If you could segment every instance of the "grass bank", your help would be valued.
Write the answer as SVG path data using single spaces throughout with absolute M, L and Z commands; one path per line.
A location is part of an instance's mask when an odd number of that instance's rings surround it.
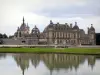
M 100 48 L 62 48 L 64 49 L 56 48 L 57 49 L 53 48 L 0 48 L 0 53 L 66 53 L 79 54 L 100 54 Z

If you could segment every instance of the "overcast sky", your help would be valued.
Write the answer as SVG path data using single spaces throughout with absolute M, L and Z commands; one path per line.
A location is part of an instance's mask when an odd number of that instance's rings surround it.
M 13 35 L 14 33 L 17 29 L 17 27 L 21 25 L 23 16 L 25 17 L 25 23 L 29 22 L 28 23 L 31 29 L 35 26 L 33 25 L 37 25 L 37 26 L 40 30 L 41 31 L 48 25 L 50 20 L 51 20 L 55 23 L 59 22 L 60 23 L 73 23 L 74 26 L 74 22 L 77 21 L 79 27 L 84 29 L 87 33 L 87 27 L 90 27 L 92 23 L 95 28 L 97 33 L 100 32 L 100 0 L 0 0 L 0 33 L 5 33 L 9 35 Z

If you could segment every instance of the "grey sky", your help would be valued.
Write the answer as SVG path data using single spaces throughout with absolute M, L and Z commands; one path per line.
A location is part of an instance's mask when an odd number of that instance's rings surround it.
M 85 29 L 86 31 L 88 26 L 89 28 L 91 23 L 94 24 L 95 29 L 96 27 L 96 32 L 100 32 L 100 25 L 99 27 L 100 21 L 100 0 L 0 0 L 0 32 L 3 33 L 7 33 L 8 35 L 12 35 L 16 31 L 17 27 L 21 25 L 22 21 L 22 17 L 25 16 L 25 20 L 26 24 L 28 21 L 28 23 L 31 28 L 31 29 L 35 26 L 33 25 L 37 25 L 37 27 L 41 30 L 39 31 L 43 31 L 44 28 L 49 24 L 49 20 L 52 19 L 54 23 L 58 22 L 62 23 L 66 23 L 66 22 L 75 24 L 74 23 L 76 20 L 78 23 L 79 27 Z
M 78 17 L 77 16 L 83 17 L 90 16 L 100 16 L 100 9 L 99 11 L 100 7 L 100 4 L 99 6 L 100 0 L 95 0 L 97 1 L 91 0 L 84 0 L 83 2 L 79 2 L 78 4 L 78 2 L 75 4 L 71 3 L 73 4 L 70 3 L 70 4 L 66 2 L 65 4 L 61 3 L 62 5 L 63 6 L 59 5 L 55 5 L 52 9 L 52 7 L 45 7 L 39 10 L 35 11 L 33 9 L 33 13 L 34 12 L 45 15 L 45 16 L 49 16 L 52 17 L 50 16 L 54 17 L 52 16 L 57 17 L 62 17 L 60 16 L 67 17 L 71 17 L 69 16 L 74 17 L 72 16 L 76 17 L 74 16 Z M 79 0 L 81 1 L 83 0 Z M 87 2 L 84 2 L 85 1 Z

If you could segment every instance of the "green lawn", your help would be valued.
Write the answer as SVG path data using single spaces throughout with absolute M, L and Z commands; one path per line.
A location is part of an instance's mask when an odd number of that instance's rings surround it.
M 0 52 L 3 53 L 68 53 L 81 54 L 100 54 L 100 48 L 62 48 L 64 49 L 59 48 L 55 49 L 56 48 L 0 48 Z

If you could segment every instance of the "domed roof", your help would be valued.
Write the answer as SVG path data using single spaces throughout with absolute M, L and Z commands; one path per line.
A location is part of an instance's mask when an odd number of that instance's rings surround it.
M 48 28 L 53 28 L 53 24 L 52 26 L 51 24 L 46 27 Z
M 51 19 L 50 22 L 50 24 L 46 27 L 48 28 L 52 28 L 53 27 L 53 23 Z
M 79 27 L 75 25 L 73 28 L 74 29 L 79 29 Z
M 46 31 L 50 28 L 51 30 L 54 26 L 54 25 L 51 19 L 50 22 L 48 26 L 43 30 Z
M 73 29 L 79 29 L 78 25 L 77 27 L 77 22 L 75 22 L 75 27 L 74 25 Z
M 94 29 L 93 24 L 91 24 L 90 30 L 95 30 L 95 27 Z
M 33 34 L 34 33 L 40 33 L 39 29 L 36 27 L 36 24 L 34 28 L 33 28 L 31 33 Z
M 23 23 L 22 25 L 21 23 L 20 30 L 23 30 L 27 27 L 25 23 Z

